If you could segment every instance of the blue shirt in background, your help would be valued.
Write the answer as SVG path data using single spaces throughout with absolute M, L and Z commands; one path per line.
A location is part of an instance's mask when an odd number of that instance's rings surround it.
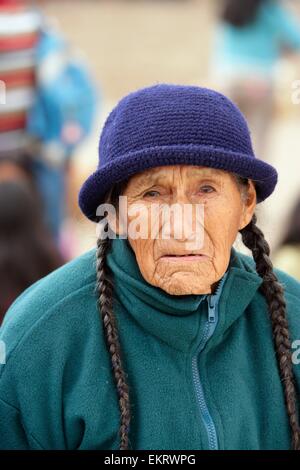
M 214 40 L 214 44 L 212 65 L 216 72 L 224 74 L 244 73 L 249 73 L 249 70 L 256 73 L 270 76 L 274 73 L 274 68 L 281 54 L 282 48 L 288 48 L 294 50 L 300 50 L 300 25 L 293 15 L 282 3 L 272 0 L 266 1 L 260 6 L 255 20 L 249 24 L 243 27 L 236 27 L 223 22 L 218 25 Z

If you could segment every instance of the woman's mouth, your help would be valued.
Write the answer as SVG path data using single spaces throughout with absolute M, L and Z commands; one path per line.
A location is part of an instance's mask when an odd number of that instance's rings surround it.
M 186 261 L 190 262 L 201 261 L 206 261 L 208 258 L 208 256 L 200 254 L 190 254 L 188 255 L 165 255 L 160 258 L 162 260 L 174 262 L 181 262 Z

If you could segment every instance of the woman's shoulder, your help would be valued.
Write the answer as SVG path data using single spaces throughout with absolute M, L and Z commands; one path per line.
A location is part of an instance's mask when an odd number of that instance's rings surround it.
M 284 289 L 285 294 L 294 298 L 295 302 L 299 305 L 300 305 L 300 284 L 299 280 L 284 270 L 277 267 L 274 267 L 273 269 L 282 286 Z M 299 312 L 299 317 L 300 315 L 300 310 Z
M 300 339 L 300 282 L 293 276 L 284 270 L 277 267 L 273 265 L 273 271 L 282 287 L 284 292 L 284 296 L 287 306 L 288 316 L 292 326 L 295 335 Z M 253 273 L 257 273 L 255 263 L 253 257 L 241 252 L 234 250 L 244 269 Z
M 298 279 L 290 274 L 284 269 L 279 268 L 278 265 L 271 260 L 273 265 L 273 270 L 279 281 L 283 287 L 286 294 L 293 296 L 300 304 L 300 283 Z M 234 250 L 235 255 L 237 255 L 242 264 L 244 268 L 251 272 L 256 273 L 256 269 L 255 262 L 252 256 L 250 256 L 242 251 Z
M 87 314 L 96 304 L 94 291 L 96 279 L 95 260 L 95 250 L 93 249 L 69 262 L 35 283 L 22 293 L 14 302 L 5 315 L 0 331 L 0 339 L 6 344 L 6 359 L 18 345 L 35 330 L 46 331 L 51 322 L 60 329 L 65 328 L 72 329 L 72 325 L 77 325 L 76 318 L 80 319 L 82 325 Z

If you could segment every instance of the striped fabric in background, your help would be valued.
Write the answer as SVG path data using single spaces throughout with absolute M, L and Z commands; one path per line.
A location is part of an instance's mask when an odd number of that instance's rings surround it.
M 41 22 L 41 18 L 40 14 L 37 10 L 27 7 L 21 0 L 0 0 L 0 79 L 5 90 L 5 99 L 0 102 L 0 156 L 18 152 L 25 150 L 29 144 L 29 138 L 25 132 L 26 126 L 26 119 L 27 113 L 33 103 L 35 86 L 35 49 L 39 39 L 39 33 Z

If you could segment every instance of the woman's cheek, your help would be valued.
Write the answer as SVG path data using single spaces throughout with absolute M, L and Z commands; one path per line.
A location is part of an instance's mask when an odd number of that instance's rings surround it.
M 135 254 L 140 270 L 144 277 L 148 280 L 152 278 L 155 270 L 155 266 L 153 257 L 154 247 L 154 242 L 151 238 L 145 239 L 140 238 L 134 239 L 129 238 L 129 242 Z

